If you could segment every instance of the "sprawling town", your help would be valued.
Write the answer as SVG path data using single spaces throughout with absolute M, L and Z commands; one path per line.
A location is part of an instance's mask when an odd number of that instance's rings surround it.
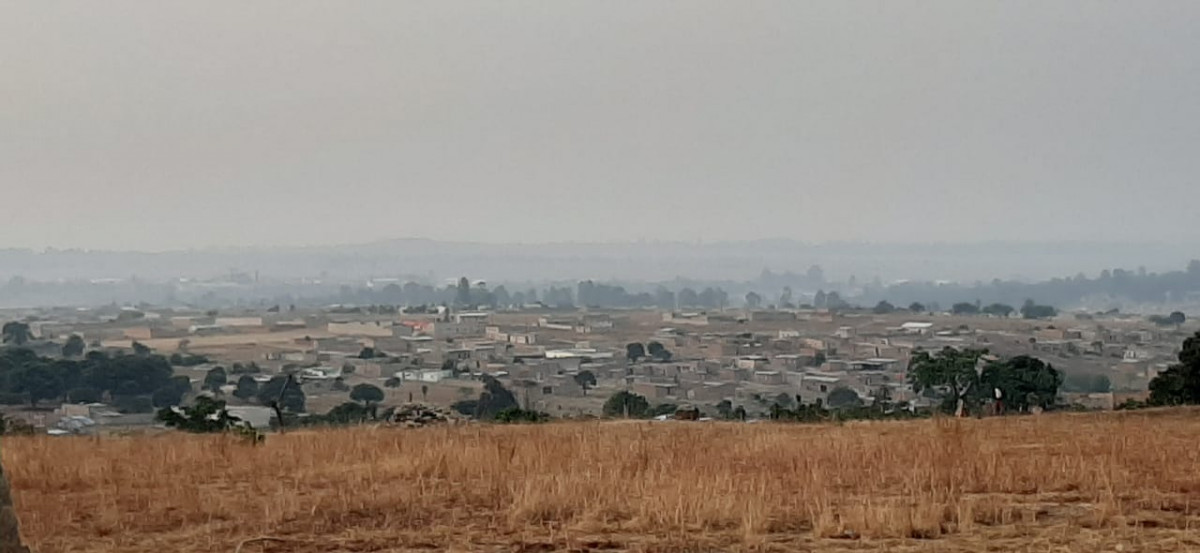
M 616 393 L 645 400 L 644 415 L 672 419 L 681 410 L 695 411 L 700 418 L 764 419 L 775 408 L 813 404 L 831 407 L 879 404 L 880 400 L 911 411 L 933 406 L 935 395 L 916 393 L 907 372 L 915 353 L 954 350 L 986 350 L 991 358 L 1026 356 L 1039 358 L 1063 374 L 1055 405 L 1075 409 L 1111 409 L 1146 398 L 1148 382 L 1173 362 L 1182 339 L 1194 330 L 1184 316 L 1176 320 L 1115 313 L 1019 313 L 1010 308 L 932 312 L 919 304 L 899 309 L 883 302 L 874 308 L 730 308 L 701 311 L 645 309 L 551 309 L 540 303 L 489 308 L 348 306 L 205 310 L 125 306 L 7 310 L 6 340 L 50 359 L 143 354 L 160 356 L 171 363 L 176 382 L 171 391 L 126 398 L 117 390 L 39 390 L 35 385 L 2 395 L 6 417 L 51 434 L 89 433 L 159 425 L 155 410 L 187 403 L 200 396 L 221 398 L 232 414 L 263 430 L 273 424 L 271 384 L 285 377 L 301 399 L 288 407 L 302 419 L 363 398 L 381 407 L 418 404 L 471 418 L 489 381 L 511 391 L 520 408 L 558 418 L 603 416 L 606 402 Z

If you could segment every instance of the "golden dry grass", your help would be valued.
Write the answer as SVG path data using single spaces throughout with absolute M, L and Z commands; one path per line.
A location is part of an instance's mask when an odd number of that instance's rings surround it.
M 1200 411 L 1181 410 L 1149 413 L 1066 415 L 998 419 L 860 423 L 821 426 L 681 423 L 569 423 L 521 427 L 479 426 L 419 429 L 367 428 L 271 435 L 264 446 L 252 447 L 230 437 L 167 434 L 152 436 L 56 439 L 39 437 L 5 439 L 2 452 L 27 540 L 41 553 L 75 551 L 234 551 L 247 539 L 266 535 L 282 541 L 246 542 L 241 551 L 663 551 L 906 551 L 1171 551 L 1200 549 Z

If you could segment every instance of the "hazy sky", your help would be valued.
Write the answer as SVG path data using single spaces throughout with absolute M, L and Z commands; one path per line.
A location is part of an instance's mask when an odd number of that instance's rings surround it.
M 156 249 L 220 245 L 330 244 L 403 237 L 482 241 L 716 240 L 781 237 L 812 241 L 1128 240 L 1200 240 L 1195 214 L 1200 201 L 1200 2 L 913 1 L 489 1 L 70 2 L 10 0 L 0 6 L 0 246 Z

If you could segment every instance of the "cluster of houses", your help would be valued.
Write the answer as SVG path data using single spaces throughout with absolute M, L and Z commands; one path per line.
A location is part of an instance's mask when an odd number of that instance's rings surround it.
M 63 310 L 40 313 L 30 327 L 38 340 L 62 343 L 72 333 L 84 337 L 91 347 L 127 347 L 136 341 L 165 354 L 203 355 L 211 361 L 192 372 L 194 382 L 212 365 L 254 364 L 261 370 L 256 379 L 290 371 L 313 385 L 332 380 L 463 388 L 486 374 L 500 380 L 531 408 L 563 412 L 597 412 L 605 396 L 622 389 L 637 393 L 656 403 L 711 405 L 723 401 L 762 407 L 782 395 L 810 402 L 825 401 L 835 389 L 849 389 L 867 404 L 883 394 L 893 401 L 925 402 L 907 384 L 908 361 L 915 351 L 957 347 L 987 348 L 1000 355 L 1034 354 L 1063 369 L 1108 374 L 1115 388 L 1136 392 L 1169 363 L 1181 339 L 1182 329 L 1160 329 L 1139 320 L 1110 321 L 1084 320 L 1029 321 L 935 315 L 836 313 L 825 310 L 761 310 L 688 313 L 627 310 L 562 312 L 552 311 L 457 312 L 443 308 L 427 313 L 373 313 L 344 308 L 193 313 L 116 307 L 107 311 Z M 630 360 L 628 345 L 657 342 L 670 356 Z M 1071 401 L 1110 408 L 1120 397 L 1090 391 Z M 62 416 L 106 418 L 77 408 Z

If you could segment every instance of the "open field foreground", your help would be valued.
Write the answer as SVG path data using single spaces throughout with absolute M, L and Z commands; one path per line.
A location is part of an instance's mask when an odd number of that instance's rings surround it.
M 272 435 L 258 448 L 228 437 L 175 434 L 103 438 L 8 438 L 3 442 L 3 459 L 11 477 L 24 534 L 37 551 L 211 552 L 308 551 L 806 551 L 1171 551 L 1200 549 L 1200 411 L 1179 410 L 1118 414 L 1072 414 L 1019 418 L 812 425 L 667 423 L 566 423 L 537 426 L 477 426 L 416 429 L 367 428 Z M 265 535 L 280 541 L 242 542 Z

